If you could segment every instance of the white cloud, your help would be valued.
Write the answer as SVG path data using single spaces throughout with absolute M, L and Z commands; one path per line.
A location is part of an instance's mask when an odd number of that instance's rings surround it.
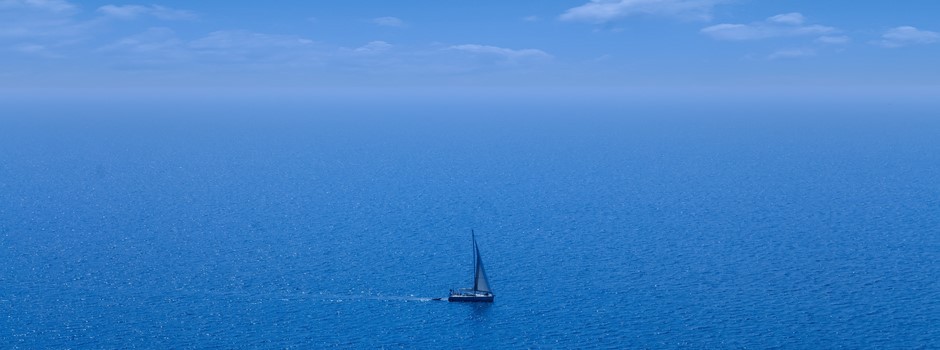
M 878 45 L 889 48 L 894 48 L 911 45 L 920 44 L 930 44 L 940 42 L 940 33 L 926 30 L 921 30 L 911 26 L 901 26 L 889 30 L 882 35 L 882 39 L 874 43 Z
M 816 55 L 816 51 L 812 49 L 806 48 L 800 48 L 798 49 L 785 49 L 776 51 L 767 57 L 769 60 L 788 59 L 800 58 L 807 57 L 811 57 Z
M 747 24 L 720 24 L 703 28 L 700 32 L 718 40 L 740 41 L 765 39 L 783 37 L 791 37 L 824 35 L 839 32 L 836 28 L 820 25 L 804 25 L 805 19 L 800 13 L 789 13 L 771 17 L 763 21 Z
M 522 20 L 528 22 L 535 22 L 540 20 L 539 16 L 531 15 L 529 16 L 523 17 Z
M 582 21 L 596 23 L 603 23 L 634 15 L 650 15 L 672 17 L 685 19 L 710 20 L 712 16 L 712 10 L 717 5 L 726 2 L 726 0 L 592 0 L 588 3 L 569 9 L 559 17 L 563 21 Z
M 447 49 L 460 51 L 473 54 L 484 55 L 489 55 L 501 57 L 509 59 L 532 58 L 551 58 L 551 55 L 541 50 L 535 49 L 521 49 L 517 50 L 493 46 L 470 44 L 464 44 L 462 45 L 456 45 L 448 47 Z
M 174 9 L 158 5 L 143 6 L 141 5 L 106 5 L 98 8 L 97 12 L 109 17 L 125 20 L 130 20 L 135 19 L 141 16 L 149 15 L 162 20 L 191 20 L 196 19 L 196 15 L 189 11 Z
M 372 22 L 373 23 L 380 26 L 395 27 L 402 27 L 406 24 L 401 19 L 394 17 L 386 16 L 388 17 L 381 17 L 373 19 Z

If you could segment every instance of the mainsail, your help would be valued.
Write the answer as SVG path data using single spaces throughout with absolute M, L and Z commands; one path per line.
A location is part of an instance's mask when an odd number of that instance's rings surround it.
M 485 272 L 481 256 L 480 255 L 477 244 L 475 240 L 475 234 L 473 235 L 474 265 L 474 282 L 473 289 L 476 291 L 491 292 Z

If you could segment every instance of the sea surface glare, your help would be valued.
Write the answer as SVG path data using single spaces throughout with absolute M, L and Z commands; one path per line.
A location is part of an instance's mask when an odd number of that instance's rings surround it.
M 940 348 L 940 121 L 937 104 L 842 100 L 690 101 L 686 104 L 653 101 L 521 99 L 419 101 L 290 98 L 253 101 L 234 99 L 128 100 L 117 104 L 93 97 L 52 104 L 7 101 L 0 122 L 0 349 L 80 348 L 738 348 L 899 349 Z M 432 300 L 471 283 L 470 229 L 474 229 L 496 299 L 494 304 L 460 304 Z

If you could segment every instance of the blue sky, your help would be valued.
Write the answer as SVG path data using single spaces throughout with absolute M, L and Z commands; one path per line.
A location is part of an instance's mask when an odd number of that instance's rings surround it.
M 627 86 L 932 86 L 940 84 L 940 20 L 940 2 L 933 0 L 886 1 L 750 0 L 562 0 L 540 1 L 281 1 L 251 2 L 158 0 L 151 2 L 36 0 L 0 0 L 0 88 L 92 87 L 324 87 L 347 86 Z

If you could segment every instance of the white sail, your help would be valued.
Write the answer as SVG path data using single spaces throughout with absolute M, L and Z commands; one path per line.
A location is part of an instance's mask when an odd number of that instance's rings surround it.
M 473 289 L 476 291 L 490 292 L 491 291 L 489 287 L 488 282 L 482 260 L 474 236 L 473 239 L 474 261 L 474 285 Z
M 476 257 L 476 266 L 474 284 L 474 289 L 478 291 L 491 292 L 485 272 L 482 260 L 477 250 Z

